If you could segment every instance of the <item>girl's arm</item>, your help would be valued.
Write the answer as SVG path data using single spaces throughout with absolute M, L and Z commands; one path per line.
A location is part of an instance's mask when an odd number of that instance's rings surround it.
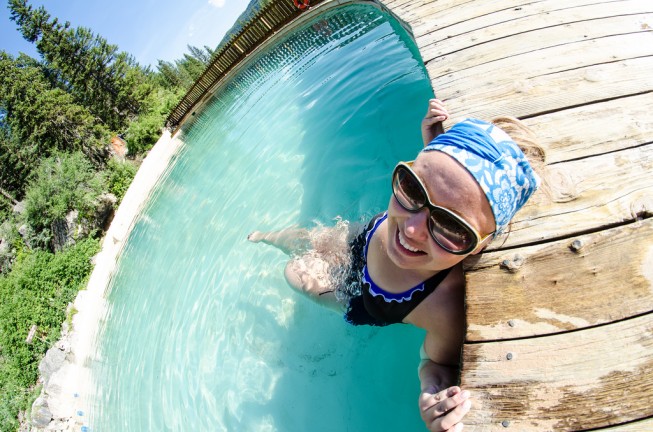
M 450 366 L 437 363 L 431 360 L 424 347 L 428 344 L 429 336 L 428 332 L 420 353 L 421 361 L 419 369 L 419 374 L 421 390 L 419 401 L 420 414 L 428 430 L 433 432 L 438 431 L 459 432 L 463 427 L 462 420 L 472 406 L 469 397 L 469 392 L 461 390 L 456 384 L 458 373 L 458 366 Z
M 430 99 L 426 115 L 422 121 L 421 129 L 424 146 L 426 146 L 438 135 L 444 133 L 444 129 L 442 123 L 444 121 L 448 118 L 448 113 L 442 101 L 438 99 Z

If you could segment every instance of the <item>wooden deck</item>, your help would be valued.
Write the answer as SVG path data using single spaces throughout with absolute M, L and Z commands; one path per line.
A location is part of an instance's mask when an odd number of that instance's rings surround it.
M 546 151 L 552 197 L 540 194 L 518 216 L 504 245 L 466 263 L 467 293 L 467 335 L 463 353 L 462 385 L 473 393 L 474 407 L 465 421 L 467 431 L 578 431 L 582 430 L 653 431 L 653 214 L 653 1 L 608 1 L 566 0 L 518 1 L 442 0 L 434 1 L 386 0 L 385 5 L 411 26 L 437 95 L 446 101 L 453 117 L 470 115 L 486 119 L 505 114 L 522 118 L 537 132 Z
M 508 238 L 499 238 L 483 256 L 466 261 L 468 329 L 463 354 L 462 385 L 472 392 L 474 407 L 465 421 L 467 431 L 653 431 L 653 194 L 653 2 L 649 0 L 602 1 L 598 0 L 382 0 L 383 5 L 411 27 L 437 96 L 445 100 L 453 118 L 472 115 L 486 120 L 500 114 L 520 117 L 536 131 L 546 152 L 551 198 L 540 193 L 518 214 Z M 203 86 L 193 90 L 169 121 L 175 129 L 200 102 L 221 75 L 207 71 Z M 239 49 L 231 61 L 236 63 L 246 55 Z M 248 42 L 254 49 L 261 39 Z

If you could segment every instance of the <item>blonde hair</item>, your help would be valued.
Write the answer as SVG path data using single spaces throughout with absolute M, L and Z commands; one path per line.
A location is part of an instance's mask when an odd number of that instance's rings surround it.
M 510 116 L 500 116 L 492 119 L 491 123 L 503 130 L 511 137 L 520 148 L 528 159 L 533 169 L 541 179 L 540 189 L 546 196 L 550 198 L 550 191 L 545 171 L 546 163 L 546 153 L 539 143 L 536 135 L 527 125 L 517 118 Z
M 492 119 L 491 123 L 503 130 L 509 135 L 522 150 L 535 170 L 539 174 L 540 169 L 544 166 L 546 157 L 545 152 L 538 142 L 535 134 L 527 125 L 517 118 L 508 116 L 500 116 Z

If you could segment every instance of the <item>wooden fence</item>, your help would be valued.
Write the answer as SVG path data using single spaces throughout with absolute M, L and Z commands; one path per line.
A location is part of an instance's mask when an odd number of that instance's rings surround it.
M 310 7 L 303 10 L 296 6 L 293 0 L 274 0 L 266 5 L 247 22 L 214 56 L 211 62 L 202 74 L 166 119 L 166 125 L 172 132 L 176 131 L 187 116 L 192 115 L 206 96 L 210 96 L 211 91 L 217 82 L 221 79 L 253 51 L 272 35 L 312 7 L 324 2 L 326 0 L 310 0 Z

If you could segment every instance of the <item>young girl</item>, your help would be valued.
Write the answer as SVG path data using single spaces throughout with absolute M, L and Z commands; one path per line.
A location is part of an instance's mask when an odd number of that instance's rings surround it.
M 463 427 L 462 419 L 471 407 L 470 394 L 456 386 L 461 347 L 464 339 L 464 281 L 461 262 L 466 256 L 479 253 L 502 231 L 539 185 L 539 180 L 516 141 L 530 149 L 535 148 L 532 133 L 517 119 L 503 118 L 492 124 L 470 118 L 455 125 L 446 133 L 442 133 L 441 123 L 449 117 L 441 100 L 432 99 L 422 125 L 422 134 L 425 147 L 412 162 L 399 162 L 392 173 L 392 194 L 387 211 L 374 217 L 361 231 L 351 230 L 347 233 L 338 227 L 312 230 L 292 229 L 268 233 L 254 232 L 247 238 L 251 241 L 272 244 L 292 256 L 285 269 L 286 279 L 291 286 L 322 304 L 342 312 L 350 324 L 383 326 L 396 323 L 410 323 L 427 331 L 420 355 L 419 377 L 421 384 L 419 403 L 421 416 L 430 431 L 460 431 Z

